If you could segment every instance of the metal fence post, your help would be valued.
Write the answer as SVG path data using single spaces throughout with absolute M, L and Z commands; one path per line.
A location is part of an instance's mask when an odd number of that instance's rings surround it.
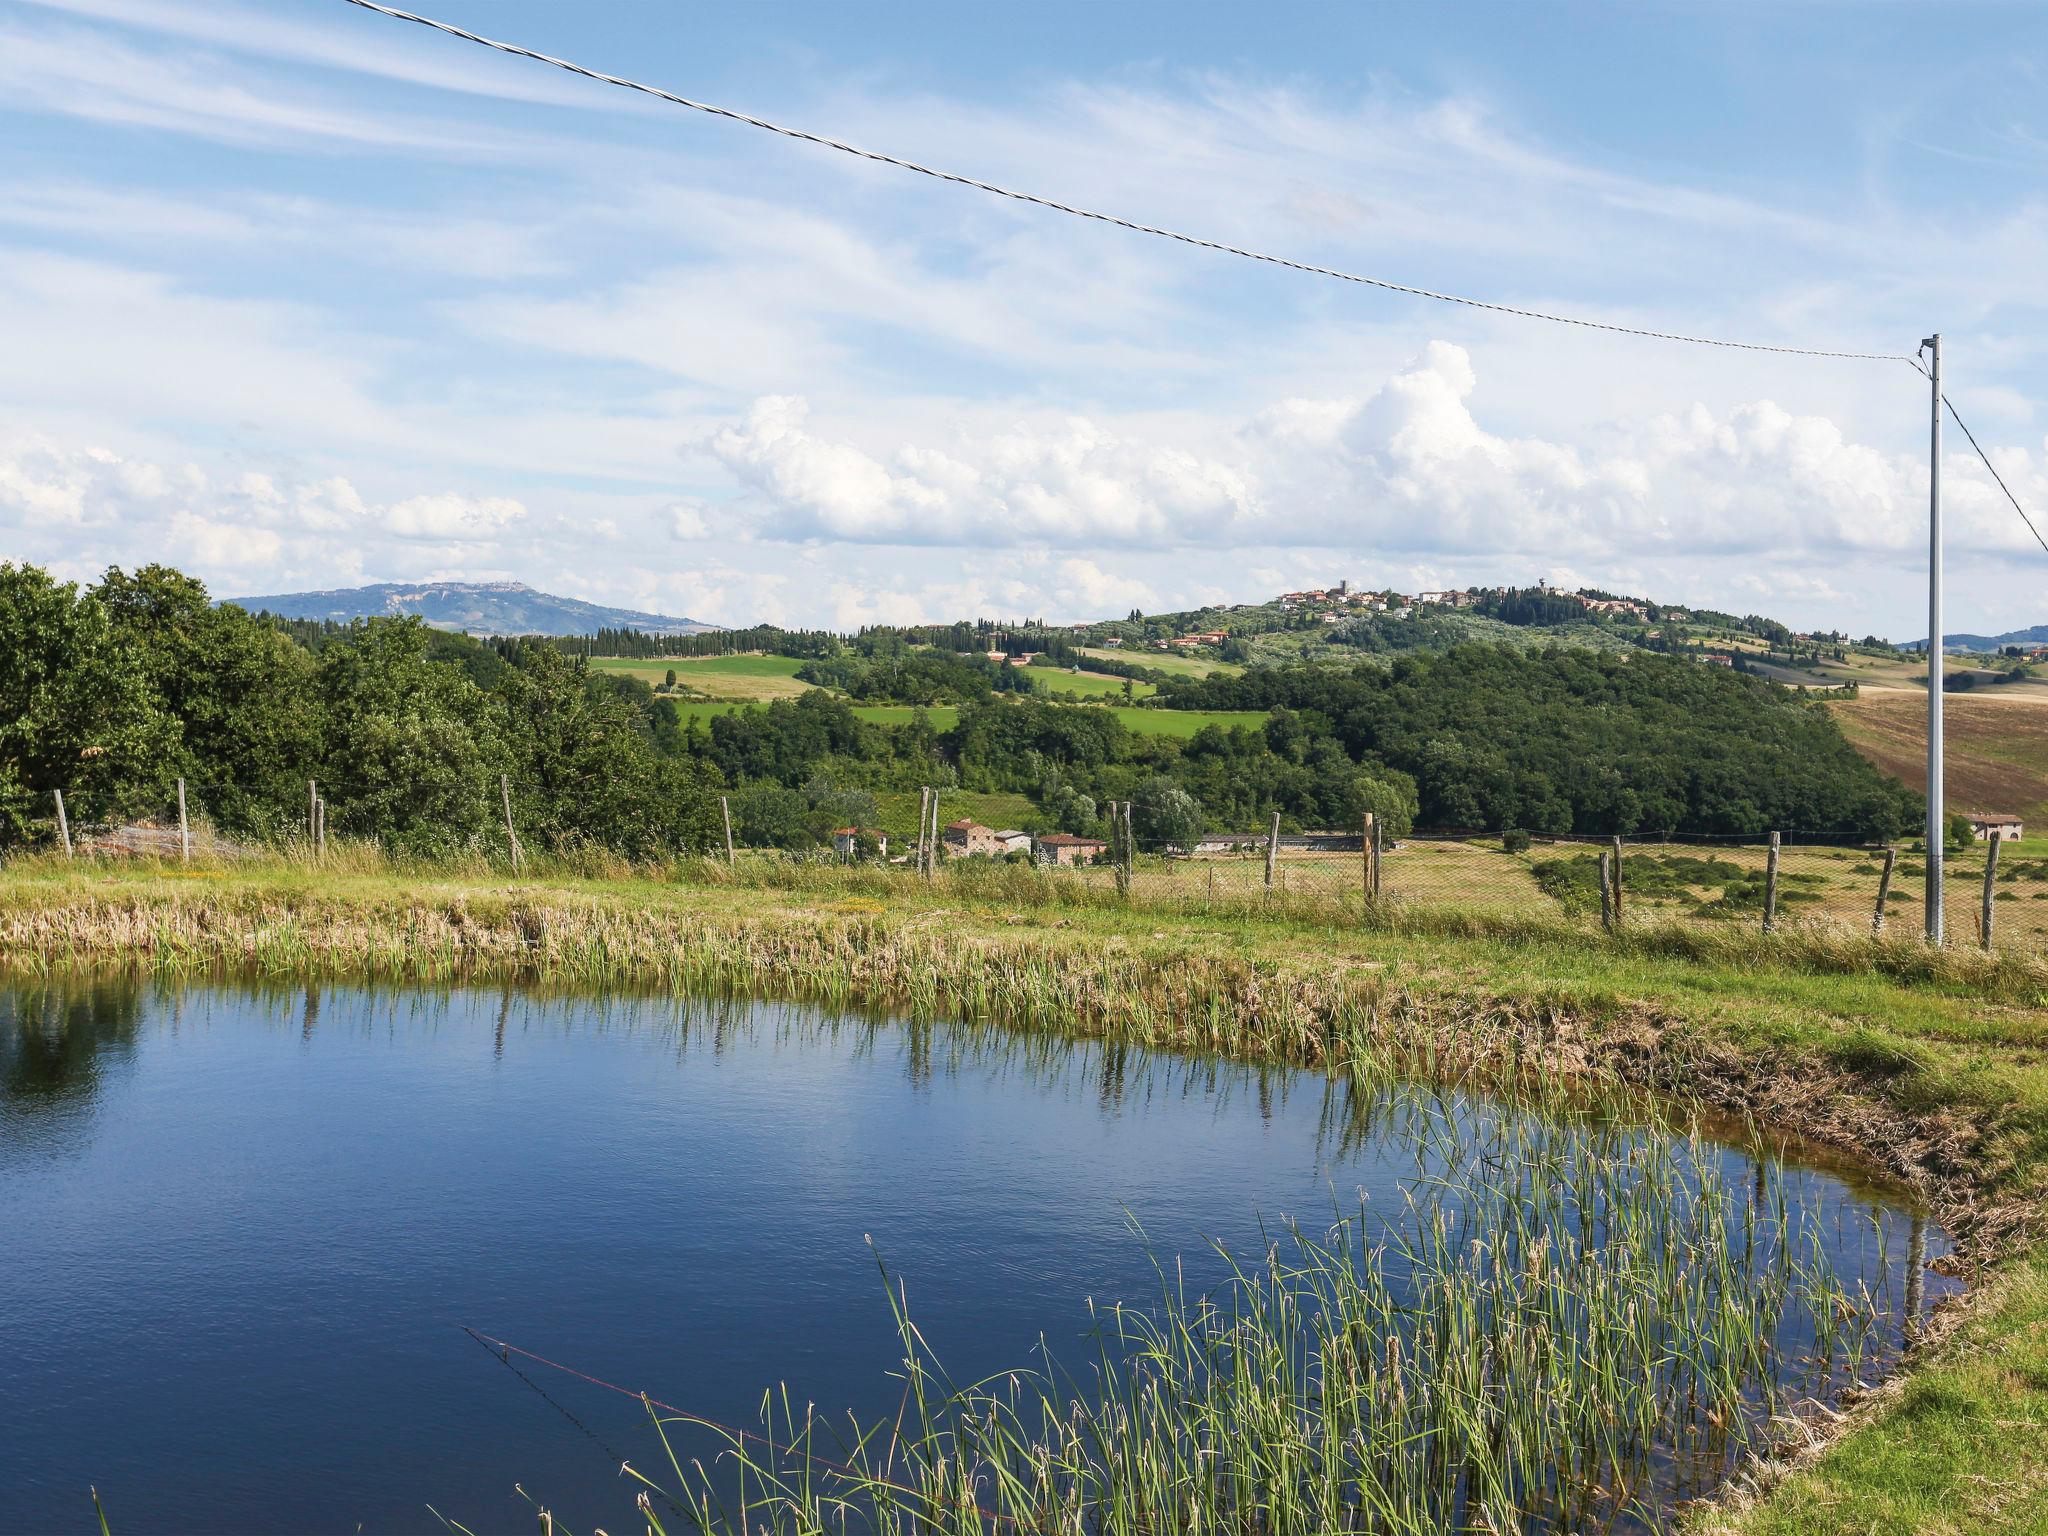
M 1763 932 L 1769 934 L 1774 930 L 1777 902 L 1781 838 L 1777 830 L 1769 833 Z
M 67 859 L 71 861 L 75 857 L 68 824 L 68 820 L 62 790 L 54 788 L 53 793 L 60 837 Z
M 1881 872 L 1875 911 L 1873 917 L 1873 933 L 1882 934 L 1884 927 L 1887 902 L 1897 856 L 1896 846 L 1887 846 Z
M 1986 864 L 1982 900 L 1981 931 L 1981 946 L 1988 951 L 1992 947 L 1994 920 L 1994 881 L 2000 847 L 2002 839 L 1994 834 L 1987 843 Z

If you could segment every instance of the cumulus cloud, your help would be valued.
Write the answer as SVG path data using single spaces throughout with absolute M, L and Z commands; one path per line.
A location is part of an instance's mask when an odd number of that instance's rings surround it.
M 1207 526 L 1223 541 L 1249 510 L 1249 490 L 1235 469 L 1176 445 L 1128 439 L 1090 419 L 1074 417 L 1047 428 L 1020 428 L 949 448 L 906 445 L 884 460 L 853 443 L 816 434 L 808 427 L 809 404 L 799 397 L 773 396 L 756 400 L 741 424 L 709 434 L 692 446 L 731 474 L 748 493 L 743 505 L 766 537 L 912 544 L 1125 544 L 1178 539 L 1190 526 Z
M 880 452 L 813 424 L 801 397 L 761 397 L 738 423 L 695 440 L 691 449 L 726 470 L 739 489 L 732 509 L 754 537 L 878 544 L 1010 545 L 1058 548 L 1314 546 L 1447 555 L 1500 551 L 1609 557 L 1676 551 L 1908 550 L 1920 536 L 1925 504 L 1925 463 L 1852 441 L 1833 420 L 1754 400 L 1718 415 L 1705 406 L 1606 425 L 1597 447 L 1493 430 L 1473 409 L 1479 381 L 1467 349 L 1438 340 L 1362 398 L 1282 400 L 1242 421 L 1199 424 L 1176 439 L 1076 416 Z M 1957 456 L 1950 466 L 1958 539 L 2014 549 L 2027 536 L 1975 461 Z M 2011 476 L 2041 495 L 2048 470 L 2023 451 L 2011 457 Z M 679 535 L 702 537 L 708 513 L 694 505 L 674 517 Z
M 494 497 L 478 498 L 448 493 L 411 497 L 390 506 L 382 515 L 382 526 L 400 537 L 468 541 L 483 541 L 498 538 L 527 515 L 525 507 L 516 500 Z

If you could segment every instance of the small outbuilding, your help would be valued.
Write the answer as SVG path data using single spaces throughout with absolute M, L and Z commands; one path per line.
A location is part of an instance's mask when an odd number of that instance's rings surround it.
M 845 827 L 832 830 L 831 837 L 834 852 L 840 856 L 850 858 L 858 856 L 863 838 L 873 845 L 878 856 L 886 857 L 888 849 L 887 834 L 877 829 L 852 827 Z

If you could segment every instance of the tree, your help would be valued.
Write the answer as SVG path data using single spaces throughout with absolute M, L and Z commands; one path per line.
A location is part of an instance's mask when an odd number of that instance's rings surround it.
M 1412 831 L 1419 808 L 1419 797 L 1416 782 L 1405 773 L 1380 767 L 1358 772 L 1351 782 L 1348 825 L 1362 825 L 1364 814 L 1371 813 L 1385 838 L 1398 838 Z
M 1172 779 L 1156 776 L 1143 782 L 1131 796 L 1134 831 L 1141 846 L 1154 850 L 1190 851 L 1205 829 L 1205 817 L 1200 803 Z
M 501 729 L 502 711 L 460 671 L 429 659 L 429 632 L 417 618 L 373 619 L 352 626 L 322 652 L 313 682 L 322 720 L 321 772 L 333 828 L 421 852 L 446 852 L 502 843 L 497 777 L 511 768 Z
M 105 609 L 96 599 L 32 566 L 0 563 L 0 847 L 15 847 L 53 837 L 51 789 L 64 790 L 69 814 L 76 823 L 158 806 L 168 792 L 178 735 L 176 725 L 155 708 L 141 657 L 119 642 Z
M 307 778 L 315 769 L 321 734 L 309 684 L 315 667 L 310 655 L 278 629 L 233 606 L 212 605 L 202 583 L 169 567 L 150 564 L 130 575 L 111 567 L 92 593 L 108 613 L 115 641 L 138 660 L 159 711 L 176 722 L 180 733 L 171 772 L 187 780 L 207 814 L 229 830 L 262 834 L 296 825 L 304 810 Z
M 678 679 L 676 669 L 668 668 L 665 673 L 664 685 L 666 689 L 672 690 L 676 687 Z

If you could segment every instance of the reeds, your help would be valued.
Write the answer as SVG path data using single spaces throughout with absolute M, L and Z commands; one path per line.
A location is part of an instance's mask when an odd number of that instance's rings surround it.
M 1291 1225 L 1249 1264 L 1219 1249 L 1223 1283 L 1196 1291 L 1178 1265 L 1162 1265 L 1154 1301 L 1102 1309 L 1089 1362 L 1077 1371 L 1044 1346 L 1035 1364 L 973 1383 L 954 1384 L 912 1320 L 900 1285 L 887 1284 L 901 1353 L 902 1410 L 873 1424 L 822 1415 L 779 1390 L 764 1394 L 758 1428 L 738 1429 L 649 1405 L 669 1461 L 663 1486 L 646 1477 L 640 1512 L 652 1531 L 945 1533 L 1038 1532 L 1101 1536 L 1204 1532 L 1267 1536 L 1353 1531 L 1398 1536 L 1665 1529 L 1677 1502 L 1711 1490 L 1797 1406 L 1830 1397 L 1897 1350 L 1902 1324 L 1884 1282 L 1844 1284 L 1829 1259 L 1819 1212 L 1796 1205 L 1770 1163 L 1752 1180 L 1728 1180 L 1711 1149 L 1661 1128 L 1628 1128 L 1571 1115 L 1515 1113 L 1485 1119 L 1440 1112 L 1418 1126 L 1417 1172 L 1398 1211 L 1364 1210 L 1317 1233 Z
M 300 906 L 351 883 L 477 884 L 479 898 L 510 891 L 561 913 L 552 926 L 570 940 L 581 909 L 617 896 L 622 888 L 651 886 L 684 892 L 749 892 L 815 907 L 837 904 L 842 914 L 911 917 L 962 904 L 980 912 L 1041 918 L 1129 915 L 1203 933 L 1353 933 L 1568 946 L 1591 952 L 1837 975 L 1869 974 L 2029 1004 L 2048 997 L 2048 955 L 1927 945 L 1899 925 L 1882 937 L 1865 926 L 1818 918 L 1782 922 L 1775 933 L 1686 923 L 1667 917 L 1638 921 L 1609 936 L 1536 904 L 1519 910 L 1441 903 L 1371 901 L 1338 887 L 1204 894 L 1167 882 L 1138 882 L 1128 896 L 1075 872 L 975 860 L 945 865 L 929 883 L 898 867 L 756 853 L 736 861 L 691 857 L 633 863 L 595 846 L 531 855 L 517 879 L 489 849 L 429 859 L 390 852 L 371 842 L 336 838 L 321 855 L 292 842 L 261 858 L 233 862 L 139 858 L 74 866 L 51 854 L 15 858 L 0 889 L 0 920 L 89 889 L 94 874 L 163 881 L 168 890 L 190 898 L 194 888 L 273 888 Z M 95 924 L 51 945 L 36 936 L 7 947 L 29 958 L 83 951 L 94 941 Z M 502 965 L 506 955 L 478 950 L 471 962 Z M 376 903 L 360 902 L 364 921 L 389 921 L 369 909 Z M 176 946 L 150 955 L 158 962 L 184 952 Z M 531 955 L 530 964 L 548 964 L 557 950 Z

